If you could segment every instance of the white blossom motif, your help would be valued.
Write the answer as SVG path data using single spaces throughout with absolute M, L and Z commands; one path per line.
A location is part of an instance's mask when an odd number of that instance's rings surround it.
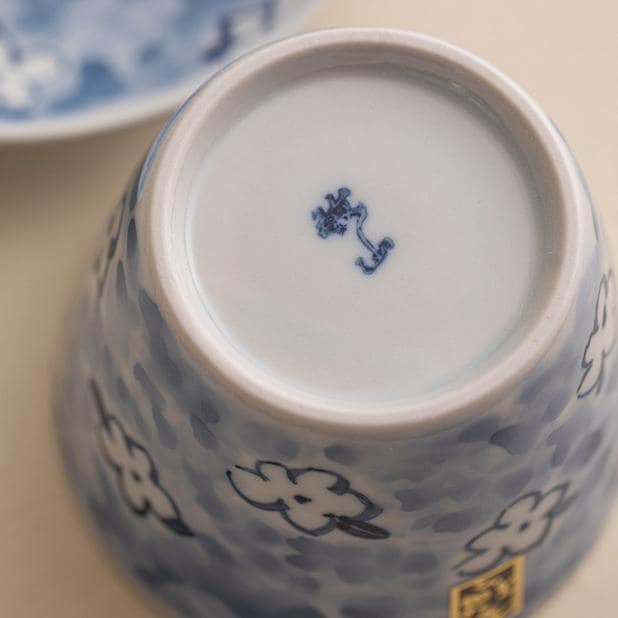
M 503 560 L 527 553 L 543 543 L 551 529 L 554 519 L 566 511 L 575 499 L 574 495 L 567 497 L 569 486 L 568 482 L 554 487 L 546 493 L 536 491 L 520 497 L 501 513 L 491 527 L 483 531 L 467 543 L 465 550 L 469 555 L 454 567 L 462 577 L 476 576 L 497 567 Z
M 41 50 L 18 47 L 0 32 L 0 106 L 13 111 L 19 111 L 32 108 L 57 88 L 59 83 L 66 80 L 66 69 L 58 55 L 50 50 Z M 65 76 L 61 75 L 64 68 Z
M 316 468 L 287 468 L 284 464 L 268 461 L 257 461 L 254 468 L 235 466 L 234 470 L 228 470 L 227 475 L 232 487 L 243 500 L 252 506 L 261 510 L 277 512 L 288 523 L 298 531 L 314 536 L 320 536 L 337 529 L 356 537 L 367 539 L 384 539 L 390 536 L 389 532 L 367 522 L 381 514 L 383 509 L 375 504 L 364 495 L 351 488 L 349 481 L 337 473 Z
M 582 363 L 583 375 L 578 388 L 578 398 L 582 398 L 592 393 L 598 394 L 603 386 L 606 359 L 613 347 L 615 340 L 615 312 L 616 308 L 615 287 L 614 273 L 610 270 L 607 274 L 602 277 L 596 304 L 594 324 L 584 352 Z
M 98 438 L 105 460 L 115 472 L 119 491 L 128 507 L 138 516 L 145 517 L 151 514 L 165 526 L 182 536 L 193 536 L 192 532 L 182 519 L 179 510 L 169 494 L 161 485 L 156 467 L 147 451 L 127 434 L 119 420 L 106 411 L 100 390 L 95 381 L 91 380 L 90 384 L 99 417 Z

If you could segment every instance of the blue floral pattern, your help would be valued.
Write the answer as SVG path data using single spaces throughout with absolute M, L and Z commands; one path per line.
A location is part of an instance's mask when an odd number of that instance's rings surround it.
M 491 527 L 484 530 L 467 543 L 465 549 L 470 555 L 454 567 L 461 577 L 475 576 L 488 571 L 499 565 L 503 560 L 527 553 L 542 544 L 550 532 L 555 519 L 569 508 L 576 496 L 568 494 L 569 482 L 554 487 L 545 493 L 538 491 L 529 493 L 517 499 L 501 513 Z
M 0 27 L 0 110 L 5 109 L 12 113 L 27 108 L 34 109 L 41 105 L 41 101 L 54 96 L 64 88 L 73 86 L 75 78 L 68 69 L 68 63 L 59 49 L 51 47 L 45 48 L 39 48 L 27 45 L 21 46 L 5 30 Z
M 585 397 L 592 393 L 599 394 L 603 385 L 606 359 L 613 347 L 615 342 L 616 296 L 614 272 L 611 270 L 601 278 L 597 299 L 593 327 L 586 346 L 582 360 L 583 375 L 577 391 L 579 399 Z
M 381 515 L 383 509 L 351 487 L 349 481 L 335 472 L 316 468 L 303 468 L 291 469 L 280 463 L 265 461 L 257 461 L 254 468 L 239 466 L 227 471 L 228 478 L 236 493 L 250 505 L 261 510 L 278 512 L 285 521 L 298 531 L 314 536 L 321 536 L 338 529 L 352 536 L 367 539 L 387 539 L 390 535 L 386 530 L 367 522 Z
M 90 385 L 98 414 L 98 437 L 101 450 L 110 467 L 115 471 L 119 490 L 126 504 L 137 516 L 144 517 L 151 514 L 169 529 L 182 536 L 190 537 L 194 534 L 184 522 L 176 505 L 167 491 L 162 487 L 156 467 L 146 449 L 127 434 L 119 420 L 106 410 L 100 390 L 95 380 L 91 380 Z
M 4 0 L 0 17 L 0 123 L 60 117 L 69 113 L 85 111 L 121 100 L 131 102 L 140 97 L 148 97 L 185 83 L 197 83 L 238 55 L 269 38 L 284 24 L 292 24 L 313 0 L 112 0 Z

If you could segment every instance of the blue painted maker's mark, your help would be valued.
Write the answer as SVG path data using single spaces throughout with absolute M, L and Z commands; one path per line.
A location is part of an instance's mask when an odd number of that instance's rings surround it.
M 329 207 L 325 210 L 321 206 L 312 211 L 312 218 L 315 222 L 316 227 L 319 237 L 326 239 L 332 234 L 344 235 L 347 230 L 351 219 L 356 219 L 356 233 L 363 246 L 370 251 L 372 264 L 366 264 L 364 257 L 358 257 L 354 263 L 367 275 L 373 274 L 386 258 L 389 252 L 396 245 L 390 237 L 383 238 L 376 247 L 364 234 L 362 227 L 368 216 L 367 208 L 361 201 L 354 208 L 348 199 L 352 192 L 348 188 L 340 187 L 336 198 L 331 192 L 325 196 Z

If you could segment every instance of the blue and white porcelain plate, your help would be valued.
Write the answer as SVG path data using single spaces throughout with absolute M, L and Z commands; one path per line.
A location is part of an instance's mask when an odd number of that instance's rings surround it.
M 135 122 L 172 109 L 200 83 L 224 64 L 255 46 L 294 31 L 321 0 L 0 0 L 0 140 L 21 141 L 90 133 Z

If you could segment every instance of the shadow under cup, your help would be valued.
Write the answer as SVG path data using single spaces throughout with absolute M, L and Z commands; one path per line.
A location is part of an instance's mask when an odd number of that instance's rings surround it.
M 111 550 L 145 587 L 187 616 L 274 618 L 357 618 L 515 616 L 544 598 L 589 548 L 613 499 L 616 478 L 614 357 L 615 282 L 584 181 L 565 143 L 543 112 L 519 88 L 487 64 L 457 48 L 421 35 L 373 29 L 316 32 L 266 47 L 233 64 L 203 86 L 169 122 L 122 200 L 75 313 L 59 411 L 60 434 L 72 484 Z

